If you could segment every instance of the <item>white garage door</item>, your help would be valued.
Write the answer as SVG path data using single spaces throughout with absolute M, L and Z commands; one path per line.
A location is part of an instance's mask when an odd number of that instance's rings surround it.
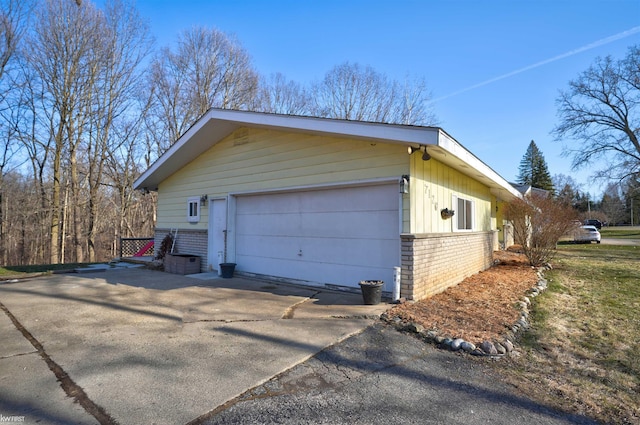
M 361 280 L 385 280 L 385 290 L 392 290 L 393 267 L 399 266 L 400 256 L 399 221 L 399 196 L 396 184 L 379 185 L 245 196 L 238 196 L 236 204 L 236 256 L 237 270 L 274 276 L 356 287 Z

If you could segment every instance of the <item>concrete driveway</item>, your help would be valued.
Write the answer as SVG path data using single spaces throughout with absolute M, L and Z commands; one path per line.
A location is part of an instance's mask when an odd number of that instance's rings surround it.
M 360 295 L 334 292 L 241 278 L 204 280 L 141 269 L 116 269 L 99 273 L 56 275 L 12 283 L 0 283 L 0 404 L 0 419 L 43 424 L 185 424 L 207 413 L 231 399 L 306 360 L 324 348 L 361 331 L 386 309 L 388 305 L 364 306 Z

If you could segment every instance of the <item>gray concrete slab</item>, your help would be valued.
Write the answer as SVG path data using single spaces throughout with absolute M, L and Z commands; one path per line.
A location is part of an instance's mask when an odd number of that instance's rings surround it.
M 373 317 L 386 309 L 387 305 L 363 306 L 360 295 L 331 293 L 314 288 L 306 288 L 242 278 L 201 280 L 149 270 L 112 268 L 101 273 L 56 275 L 0 286 L 0 301 L 42 345 L 48 354 L 86 393 L 88 397 L 121 424 L 172 424 L 187 423 L 257 385 L 309 358 L 322 349 L 360 331 L 373 321 L 363 317 Z M 21 396 L 16 396 L 25 406 L 35 402 L 28 397 L 30 391 L 36 393 L 43 380 L 56 380 L 41 359 L 42 368 L 21 376 Z M 44 414 L 64 410 L 64 402 L 54 398 L 50 402 L 61 408 L 48 410 L 47 405 L 28 418 L 45 423 L 58 423 Z M 15 339 L 20 333 L 5 331 L 11 336 L 13 348 L 6 352 L 28 352 L 28 346 Z M 0 360 L 1 375 L 16 380 L 16 371 L 5 358 Z M 29 361 L 38 364 L 37 354 L 29 354 Z
M 71 398 L 67 396 L 54 375 L 33 346 L 13 324 L 9 318 L 4 312 L 0 311 L 0 413 L 3 422 L 51 424 L 96 424 L 95 419 L 91 416 Z
M 5 418 L 3 422 L 46 425 L 89 424 L 97 424 L 96 419 L 90 415 L 77 403 L 71 398 L 66 395 L 56 378 L 39 355 L 34 353 L 0 359 L 0 414 Z M 5 419 L 13 416 L 13 420 Z
M 9 317 L 0 311 L 0 341 L 2 342 L 0 345 L 0 359 L 2 359 L 19 356 L 31 353 L 36 353 L 35 349 L 28 340 L 24 338 L 22 334 L 13 324 Z

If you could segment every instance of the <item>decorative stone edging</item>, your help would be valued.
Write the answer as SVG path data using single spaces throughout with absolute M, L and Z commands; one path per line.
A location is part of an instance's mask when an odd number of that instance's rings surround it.
M 547 289 L 548 283 L 543 274 L 544 270 L 552 268 L 548 265 L 537 269 L 538 281 L 517 304 L 520 310 L 520 317 L 499 341 L 484 341 L 478 346 L 461 338 L 454 339 L 441 336 L 434 330 L 425 329 L 422 325 L 412 322 L 407 324 L 402 322 L 401 317 L 391 317 L 384 313 L 380 316 L 382 319 L 395 326 L 398 330 L 416 334 L 423 338 L 426 342 L 432 342 L 436 344 L 441 348 L 447 349 L 451 351 L 462 351 L 477 356 L 481 356 L 498 357 L 508 355 L 514 352 L 514 342 L 517 336 L 528 329 L 530 325 L 529 319 L 531 299 L 539 295 Z

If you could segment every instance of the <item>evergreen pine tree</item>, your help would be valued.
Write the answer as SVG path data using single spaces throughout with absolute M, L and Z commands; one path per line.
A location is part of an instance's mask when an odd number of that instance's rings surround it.
M 547 190 L 554 194 L 554 186 L 546 162 L 542 153 L 538 148 L 534 141 L 532 140 L 527 149 L 527 150 L 520 163 L 517 180 L 518 184 L 529 185 L 536 188 Z

